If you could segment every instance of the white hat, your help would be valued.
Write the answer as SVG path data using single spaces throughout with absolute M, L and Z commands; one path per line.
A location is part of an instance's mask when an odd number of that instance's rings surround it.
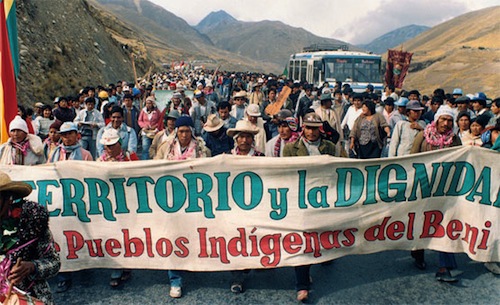
M 28 127 L 26 121 L 22 119 L 18 114 L 10 123 L 9 126 L 9 132 L 13 130 L 21 130 L 25 132 L 25 133 L 29 133 Z
M 243 97 L 243 98 L 247 99 L 247 92 L 243 90 L 241 90 L 237 92 L 233 95 L 233 98 Z
M 259 105 L 255 104 L 250 104 L 246 109 L 246 113 L 250 116 L 256 117 L 260 117 L 261 115 L 260 109 Z
M 436 121 L 438 120 L 440 116 L 447 115 L 454 119 L 455 115 L 453 111 L 450 107 L 444 106 L 440 106 L 438 110 L 434 116 L 434 121 Z
M 76 124 L 72 122 L 64 122 L 61 126 L 59 132 L 60 134 L 69 132 L 74 131 L 76 131 L 78 134 L 78 128 Z
M 120 136 L 117 130 L 113 128 L 109 128 L 104 131 L 100 140 L 100 142 L 101 144 L 106 146 L 111 145 L 113 145 L 121 140 Z
M 220 120 L 220 118 L 215 114 L 210 114 L 207 118 L 207 122 L 204 124 L 203 129 L 208 132 L 213 132 L 218 130 L 224 125 L 224 121 Z
M 231 128 L 227 130 L 227 135 L 231 137 L 233 137 L 238 134 L 242 132 L 247 133 L 254 135 L 258 133 L 259 129 L 247 120 L 238 120 L 236 124 L 235 128 Z

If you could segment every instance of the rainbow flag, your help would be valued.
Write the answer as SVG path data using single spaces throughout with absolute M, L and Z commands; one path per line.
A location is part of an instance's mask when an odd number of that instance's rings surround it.
M 0 0 L 0 87 L 0 144 L 5 142 L 9 139 L 8 129 L 8 125 L 17 113 L 16 80 L 16 75 L 15 73 L 19 66 L 17 44 L 17 31 L 15 5 L 15 0 Z

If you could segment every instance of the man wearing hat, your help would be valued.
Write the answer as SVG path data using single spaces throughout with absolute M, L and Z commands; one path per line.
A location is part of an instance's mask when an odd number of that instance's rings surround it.
M 160 148 L 165 142 L 168 137 L 174 134 L 176 120 L 181 116 L 177 110 L 171 110 L 166 117 L 166 121 L 165 128 L 158 132 L 154 137 L 152 141 L 151 145 L 149 149 L 149 158 L 154 159 L 157 153 Z
M 242 90 L 240 90 L 233 95 L 233 99 L 234 103 L 230 112 L 230 115 L 234 117 L 238 121 L 244 118 L 245 116 L 245 111 L 247 104 L 247 95 L 246 91 Z
M 260 81 L 252 83 L 251 87 L 252 91 L 249 95 L 249 103 L 252 104 L 256 104 L 260 106 L 264 100 L 264 95 L 261 89 L 264 82 L 261 78 Z
M 283 109 L 278 112 L 275 119 L 278 130 L 278 134 L 266 143 L 265 155 L 269 157 L 282 157 L 284 148 L 286 144 L 296 141 L 298 139 L 299 135 L 298 131 L 299 127 L 297 119 L 293 115 L 291 111 L 287 109 Z
M 432 151 L 461 145 L 460 139 L 454 134 L 453 130 L 454 112 L 448 107 L 440 107 L 435 115 L 434 121 L 426 126 L 425 130 L 418 133 L 412 145 L 410 152 L 412 154 L 429 151 Z M 455 258 L 453 253 L 439 252 L 439 269 L 435 276 L 438 281 L 451 282 L 455 282 L 459 280 L 451 275 L 450 270 L 457 268 Z M 424 250 L 414 250 L 411 254 L 415 261 L 415 265 L 420 269 L 426 269 L 426 264 L 424 258 Z
M 58 106 L 53 111 L 54 117 L 58 120 L 64 123 L 65 122 L 72 122 L 75 118 L 76 117 L 76 113 L 73 108 L 70 108 L 68 103 L 68 99 L 65 97 L 59 97 L 55 99 L 54 104 Z
M 6 255 L 3 266 L 8 268 L 2 271 L 1 285 L 3 289 L 11 285 L 41 300 L 45 304 L 53 304 L 53 299 L 47 279 L 55 276 L 61 267 L 59 255 L 56 251 L 49 227 L 49 214 L 46 208 L 37 203 L 23 199 L 32 192 L 32 188 L 29 184 L 18 181 L 12 181 L 6 173 L 0 171 L 0 222 L 14 224 L 14 229 L 8 229 L 16 233 L 9 235 L 4 235 L 2 239 L 3 243 L 2 254 Z
M 134 130 L 126 125 L 123 121 L 124 120 L 123 113 L 123 108 L 118 106 L 113 106 L 110 112 L 111 113 L 110 118 L 111 121 L 104 127 L 99 130 L 96 140 L 97 146 L 97 154 L 100 156 L 104 153 L 104 148 L 100 141 L 105 130 L 108 129 L 113 128 L 117 130 L 122 140 L 122 146 L 130 152 L 137 152 L 137 136 Z
M 58 146 L 54 151 L 51 157 L 47 162 L 50 163 L 67 160 L 74 160 L 93 161 L 93 157 L 89 151 L 83 148 L 79 142 L 80 134 L 79 136 L 78 128 L 76 124 L 71 122 L 66 122 L 61 125 L 59 132 L 61 137 L 62 145 Z
M 395 106 L 397 106 L 396 112 L 393 114 L 388 122 L 387 122 L 392 131 L 393 130 L 397 122 L 401 121 L 402 120 L 407 120 L 406 115 L 406 105 L 408 104 L 409 100 L 408 98 L 402 97 L 396 102 L 395 101 Z
M 77 125 L 80 131 L 81 136 L 80 143 L 84 149 L 88 150 L 91 154 L 94 159 L 97 155 L 96 150 L 96 141 L 98 132 L 100 128 L 105 126 L 104 119 L 102 115 L 95 107 L 95 99 L 88 97 L 85 101 L 86 108 L 80 111 L 76 117 L 74 121 Z
M 321 138 L 320 127 L 322 127 L 323 123 L 320 117 L 315 113 L 309 113 L 304 116 L 302 127 L 303 131 L 301 136 L 296 140 L 285 145 L 283 152 L 283 157 L 324 155 L 339 156 L 336 151 L 335 144 L 327 140 Z M 297 300 L 300 301 L 305 301 L 308 299 L 308 295 L 311 283 L 310 278 L 310 265 L 294 267 L 296 280 Z
M 3 143 L 0 147 L 0 164 L 15 165 L 33 165 L 46 163 L 45 157 L 43 151 L 43 145 L 41 139 L 37 136 L 29 133 L 29 130 L 26 121 L 19 116 L 17 116 L 9 123 L 9 138 L 7 142 Z
M 32 117 L 33 122 L 36 118 L 37 117 L 43 116 L 43 107 L 46 105 L 42 104 L 44 103 L 39 102 L 35 103 L 34 112 L 34 113 Z
M 255 135 L 254 142 L 255 140 L 255 146 L 258 151 L 261 152 L 265 151 L 266 139 L 266 133 L 264 127 L 264 122 L 261 117 L 260 107 L 256 104 L 250 104 L 246 109 L 246 115 L 245 119 L 251 123 L 255 127 L 259 130 L 259 133 Z
M 167 137 L 165 144 L 160 147 L 159 148 L 155 159 L 160 160 L 184 160 L 189 159 L 210 157 L 210 151 L 206 146 L 204 140 L 200 137 L 195 137 L 193 120 L 188 116 L 181 116 L 176 121 L 173 136 Z
M 337 115 L 337 113 L 332 107 L 333 102 L 331 94 L 322 94 L 320 98 L 321 102 L 321 106 L 314 111 L 320 117 L 322 121 L 327 123 L 340 134 L 340 142 L 344 139 L 341 130 L 341 123 L 340 119 Z
M 403 156 L 409 154 L 416 136 L 420 131 L 424 129 L 426 125 L 424 121 L 420 119 L 423 109 L 419 101 L 413 100 L 408 102 L 406 109 L 406 120 L 402 120 L 397 122 L 392 132 L 388 155 L 388 157 Z
M 476 117 L 476 114 L 469 108 L 470 98 L 466 96 L 460 96 L 454 100 L 457 108 L 457 114 L 463 112 L 467 112 L 472 120 L 474 118 Z
M 203 127 L 204 131 L 203 136 L 202 136 L 207 146 L 210 150 L 213 157 L 223 153 L 230 154 L 234 146 L 234 142 L 233 138 L 228 136 L 226 132 L 227 130 L 224 125 L 224 121 L 219 118 L 216 114 L 210 114 L 207 119 L 207 121 Z
M 486 95 L 482 92 L 477 92 L 472 99 L 472 103 L 473 109 L 476 115 L 477 116 L 481 116 L 479 115 L 485 114 L 490 117 L 493 115 L 491 113 L 486 106 L 486 99 L 487 101 Z
M 202 90 L 194 95 L 195 101 L 192 106 L 189 110 L 190 115 L 194 123 L 195 135 L 198 136 L 202 134 L 202 128 L 207 120 L 208 115 L 216 113 L 216 107 L 215 103 L 206 99 Z
M 254 140 L 256 135 L 261 131 L 254 125 L 246 120 L 241 120 L 237 122 L 237 123 L 235 128 L 231 128 L 227 130 L 227 135 L 233 138 L 235 142 L 235 148 L 230 152 L 234 155 L 259 156 L 264 156 L 263 153 L 256 149 Z
M 455 100 L 456 99 L 460 97 L 463 96 L 463 92 L 461 88 L 455 88 L 452 92 L 452 96 Z
M 125 94 L 123 100 L 123 106 L 122 104 L 123 111 L 123 121 L 126 125 L 134 130 L 135 130 L 136 134 L 138 134 L 140 130 L 140 127 L 138 123 L 139 111 L 139 110 L 133 103 L 133 96 L 130 94 Z
M 167 104 L 165 109 L 165 113 L 168 115 L 171 111 L 175 110 L 180 114 L 184 113 L 184 103 L 182 102 L 183 98 L 182 94 L 179 92 L 175 92 Z
M 312 90 L 312 86 L 308 84 L 304 86 L 304 94 L 300 97 L 298 101 L 295 109 L 295 113 L 297 118 L 302 119 L 303 117 L 311 106 L 313 101 Z

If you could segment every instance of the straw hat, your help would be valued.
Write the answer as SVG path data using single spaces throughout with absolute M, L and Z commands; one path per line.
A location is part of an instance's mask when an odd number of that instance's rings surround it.
M 231 137 L 233 137 L 240 132 L 249 133 L 253 135 L 257 134 L 260 130 L 248 121 L 246 120 L 239 120 L 236 124 L 235 128 L 231 128 L 227 130 L 227 135 Z
M 224 124 L 224 122 L 215 114 L 210 114 L 207 118 L 207 122 L 204 124 L 203 129 L 208 132 L 213 132 L 219 130 Z
M 261 115 L 260 109 L 259 105 L 255 104 L 250 104 L 246 109 L 246 113 L 250 116 L 256 117 L 260 117 Z
M 242 90 L 238 92 L 233 95 L 233 97 L 234 99 L 239 97 L 243 97 L 243 98 L 247 99 L 247 92 L 243 90 Z
M 8 175 L 4 172 L 0 172 L 0 192 L 8 192 L 12 194 L 13 195 L 13 199 L 16 199 L 23 198 L 29 195 L 32 191 L 32 187 L 28 184 L 24 182 L 16 181 L 12 181 Z

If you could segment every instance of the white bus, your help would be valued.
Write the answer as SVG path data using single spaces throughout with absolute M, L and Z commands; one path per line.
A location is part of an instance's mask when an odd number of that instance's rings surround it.
M 316 45 L 304 48 L 304 52 L 291 55 L 288 66 L 288 77 L 296 81 L 306 82 L 320 88 L 324 82 L 329 82 L 330 87 L 334 87 L 335 81 L 339 81 L 350 84 L 352 89 L 356 92 L 363 92 L 368 84 L 372 84 L 375 90 L 383 90 L 383 86 L 381 70 L 381 56 L 379 55 L 355 51 L 349 51 L 347 45 L 331 46 L 333 45 Z

